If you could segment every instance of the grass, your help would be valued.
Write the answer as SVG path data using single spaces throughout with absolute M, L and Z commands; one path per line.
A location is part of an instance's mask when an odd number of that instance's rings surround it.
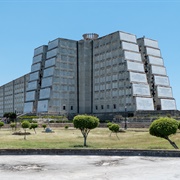
M 33 130 L 28 130 L 28 132 L 31 132 L 31 135 L 27 135 L 27 140 L 24 140 L 24 136 L 12 135 L 13 131 L 9 128 L 10 129 L 0 129 L 0 149 L 24 149 L 29 148 L 31 149 L 50 148 L 56 149 L 61 148 L 65 149 L 72 148 L 82 148 L 83 142 L 83 138 L 80 130 L 72 128 L 67 129 L 63 128 L 52 128 L 55 133 L 43 133 L 43 128 L 36 128 L 37 133 L 35 134 Z M 124 133 L 118 133 L 119 141 L 114 133 L 110 136 L 110 131 L 106 128 L 97 128 L 92 130 L 91 130 L 88 136 L 87 141 L 88 148 L 99 149 L 97 148 L 122 149 L 170 149 L 172 150 L 173 148 L 166 140 L 149 135 L 148 129 L 129 129 Z M 178 132 L 177 134 L 170 137 L 180 148 L 180 133 Z

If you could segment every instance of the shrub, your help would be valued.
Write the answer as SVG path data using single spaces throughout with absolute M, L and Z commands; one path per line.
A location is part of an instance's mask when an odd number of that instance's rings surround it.
M 0 129 L 4 126 L 4 122 L 0 121 Z
M 44 131 L 47 126 L 46 124 L 42 124 L 42 126 L 44 129 Z
M 107 125 L 108 128 L 114 123 L 108 122 Z
M 117 134 L 119 131 L 120 126 L 117 124 L 113 124 L 113 123 L 108 127 L 111 132 L 110 137 L 112 133 L 116 133 L 117 138 L 119 139 L 117 135 Z
M 37 123 L 37 120 L 32 120 L 32 123 Z
M 38 126 L 38 124 L 36 123 L 31 123 L 30 125 L 30 129 L 33 129 L 36 134 L 36 130 L 35 130 Z
M 12 130 L 16 128 L 16 123 L 11 123 L 10 126 L 12 129 Z
M 176 133 L 179 126 L 178 120 L 177 122 L 175 119 L 167 117 L 162 117 L 152 122 L 149 129 L 149 133 L 154 136 L 163 138 L 169 141 L 170 144 L 176 149 L 178 149 L 177 145 L 169 139 L 169 136 Z
M 110 130 L 115 133 L 119 132 L 119 130 L 120 126 L 117 124 L 111 124 L 113 125 L 109 126 L 109 130 Z
M 70 127 L 67 125 L 63 128 L 68 129 Z
M 61 123 L 63 121 L 59 120 L 56 120 L 56 123 Z
M 30 125 L 29 121 L 23 121 L 21 125 L 25 132 L 24 138 L 26 141 L 26 129 L 30 127 Z
M 97 117 L 86 115 L 78 115 L 73 118 L 73 123 L 75 128 L 80 129 L 84 139 L 84 146 L 86 146 L 86 142 L 88 134 L 89 134 L 90 130 L 96 128 L 99 124 L 99 119 Z

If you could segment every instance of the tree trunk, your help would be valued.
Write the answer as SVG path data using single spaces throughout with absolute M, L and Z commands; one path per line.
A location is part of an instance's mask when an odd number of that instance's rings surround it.
M 176 146 L 175 142 L 171 141 L 168 137 L 164 138 L 169 141 L 169 142 L 175 149 L 179 149 L 177 145 Z
M 25 131 L 24 140 L 26 140 L 26 128 Z
M 84 146 L 88 146 L 86 144 L 87 136 L 84 136 Z

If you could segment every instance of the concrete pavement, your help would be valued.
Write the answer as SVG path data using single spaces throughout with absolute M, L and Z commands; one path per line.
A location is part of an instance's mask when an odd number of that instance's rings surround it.
M 133 156 L 74 156 L 38 155 L 34 155 L 12 156 L 0 155 L 0 180 L 21 180 L 19 179 L 27 180 L 35 180 L 33 179 L 42 180 L 153 180 L 176 180 L 180 179 L 180 173 L 179 169 L 180 165 L 180 158 L 171 158 L 155 157 Z

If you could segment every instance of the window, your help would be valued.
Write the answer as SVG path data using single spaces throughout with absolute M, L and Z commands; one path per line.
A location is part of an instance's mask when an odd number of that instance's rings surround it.
M 101 109 L 104 109 L 104 107 L 105 106 L 101 105 Z
M 71 106 L 71 110 L 73 110 L 73 106 Z
M 63 110 L 66 110 L 66 106 L 63 106 Z
M 107 109 L 111 108 L 109 107 L 111 106 L 107 105 Z
M 95 109 L 98 110 L 98 106 L 96 104 Z
M 116 109 L 116 104 L 113 105 L 114 109 Z

